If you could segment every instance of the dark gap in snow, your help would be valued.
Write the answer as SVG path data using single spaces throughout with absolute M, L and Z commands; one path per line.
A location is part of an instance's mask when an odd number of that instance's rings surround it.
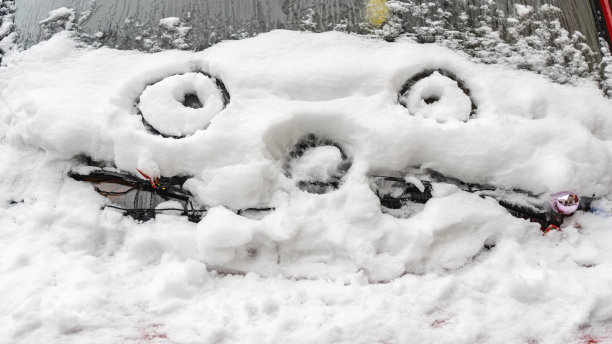
M 423 99 L 425 103 L 429 105 L 434 103 L 440 100 L 440 97 L 436 96 L 431 96 L 424 99 Z
M 199 109 L 203 107 L 203 105 L 200 100 L 197 94 L 190 93 L 185 95 L 183 100 L 182 103 L 185 107 L 191 107 L 189 108 Z
M 248 248 L 247 251 L 247 255 L 250 257 L 256 257 L 258 254 L 258 250 L 255 248 Z

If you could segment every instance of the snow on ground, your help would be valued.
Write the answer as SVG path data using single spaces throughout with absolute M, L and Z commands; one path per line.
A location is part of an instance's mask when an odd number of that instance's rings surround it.
M 577 213 L 566 220 L 561 231 L 542 236 L 538 225 L 512 217 L 494 201 L 448 187 L 439 189 L 420 213 L 405 219 L 381 213 L 379 201 L 368 185 L 367 175 L 396 175 L 411 167 L 433 169 L 449 177 L 511 189 L 517 188 L 544 195 L 567 189 L 602 198 L 605 205 L 612 189 L 612 103 L 590 82 L 578 87 L 562 86 L 527 72 L 473 63 L 445 48 L 406 42 L 389 43 L 333 32 L 319 34 L 277 30 L 251 39 L 221 43 L 200 53 L 169 51 L 154 54 L 82 47 L 63 32 L 29 50 L 7 54 L 0 70 L 0 170 L 4 181 L 0 185 L 0 338 L 7 343 L 565 343 L 612 342 L 612 219 L 604 213 Z M 213 208 L 197 225 L 173 214 L 140 224 L 110 208 L 102 209 L 107 201 L 88 184 L 67 178 L 67 171 L 83 169 L 76 155 L 86 155 L 137 175 L 137 168 L 152 176 L 192 175 L 186 185 L 199 201 Z M 138 114 L 138 99 L 151 84 L 191 72 L 206 72 L 222 81 L 232 99 L 209 121 L 208 115 L 171 113 L 178 103 L 167 104 L 168 114 L 155 113 L 160 129 L 189 135 L 178 140 L 149 133 Z M 335 141 L 353 161 L 340 189 L 323 195 L 302 192 L 283 170 L 285 158 L 299 138 L 311 133 Z M 412 114 L 398 102 L 398 92 L 405 81 L 425 69 L 447 69 L 464 81 L 478 107 L 475 117 L 465 121 L 466 99 L 438 74 L 414 89 L 423 98 L 442 97 L 428 108 L 411 94 Z M 292 165 L 300 177 L 327 177 L 339 162 L 337 150 L 316 149 Z M 183 93 L 206 86 L 195 80 L 177 80 L 150 100 L 181 101 Z M 233 210 L 251 207 L 276 208 L 260 220 L 238 216 Z M 193 128 L 192 117 L 199 117 L 201 128 Z M 493 242 L 496 247 L 483 251 L 484 244 Z M 241 270 L 245 275 L 223 273 Z

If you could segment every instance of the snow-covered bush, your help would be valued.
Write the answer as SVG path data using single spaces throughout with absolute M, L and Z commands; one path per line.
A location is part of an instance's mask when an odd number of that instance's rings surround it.
M 608 97 L 612 97 L 612 54 L 609 47 L 605 41 L 602 38 L 600 41 L 603 48 L 601 49 L 603 56 L 601 66 L 602 75 L 601 80 L 602 80 L 601 85 L 604 92 Z
M 189 45 L 185 42 L 185 38 L 191 29 L 191 27 L 187 26 L 182 22 L 180 18 L 176 17 L 162 18 L 159 23 L 159 34 L 161 46 L 162 49 L 174 48 L 179 49 L 188 49 Z
M 15 39 L 14 26 L 14 13 L 16 8 L 15 5 L 14 0 L 0 0 L 0 63 L 2 62 L 2 58 L 5 53 L 13 47 Z
M 44 38 L 49 38 L 56 33 L 62 31 L 66 30 L 71 31 L 75 26 L 76 15 L 74 9 L 65 7 L 60 8 L 56 9 L 49 12 L 49 16 L 45 19 L 39 22 L 42 28 L 42 34 Z
M 413 0 L 391 0 L 387 3 L 392 14 L 381 29 L 372 29 L 373 33 L 387 40 L 394 40 L 400 37 L 406 37 L 421 43 L 437 43 L 468 54 L 476 60 L 487 64 L 500 63 L 546 75 L 552 80 L 561 83 L 573 83 L 583 78 L 592 78 L 599 81 L 601 77 L 596 54 L 587 44 L 584 36 L 578 32 L 570 33 L 562 27 L 559 21 L 560 9 L 550 5 L 543 5 L 537 8 L 521 5 L 516 5 L 513 13 L 506 13 L 492 0 L 486 0 L 482 6 L 476 6 L 465 0 L 438 4 L 433 2 L 419 3 Z

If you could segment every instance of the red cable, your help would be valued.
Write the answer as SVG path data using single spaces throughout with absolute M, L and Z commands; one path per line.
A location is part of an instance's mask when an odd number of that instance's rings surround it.
M 606 26 L 607 28 L 608 36 L 612 41 L 612 9 L 610 4 L 610 0 L 600 0 L 601 5 Z

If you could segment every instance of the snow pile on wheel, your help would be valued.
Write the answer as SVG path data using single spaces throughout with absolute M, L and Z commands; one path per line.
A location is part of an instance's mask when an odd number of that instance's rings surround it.
M 183 136 L 192 134 L 199 130 L 206 128 L 212 119 L 224 108 L 223 95 L 214 82 L 207 76 L 201 73 L 184 73 L 186 74 L 172 76 L 147 87 L 140 97 L 139 108 L 145 121 L 162 134 L 173 136 Z M 191 104 L 186 104 L 186 100 L 196 97 Z
M 470 98 L 469 94 L 465 88 L 459 86 L 458 81 L 448 77 L 449 73 L 443 71 L 444 75 L 437 71 L 420 73 L 416 76 L 411 78 L 404 86 L 400 98 L 400 103 L 405 105 L 411 114 L 427 118 L 432 118 L 440 122 L 445 122 L 452 119 L 463 121 L 467 121 L 473 113 L 473 111 L 476 107 Z

